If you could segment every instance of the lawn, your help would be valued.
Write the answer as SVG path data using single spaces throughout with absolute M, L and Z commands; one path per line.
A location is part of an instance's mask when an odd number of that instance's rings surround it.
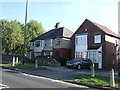
M 91 75 L 85 74 L 81 75 L 77 75 L 77 78 L 76 76 L 75 81 L 84 83 L 89 84 L 96 85 L 105 86 L 109 86 L 110 81 L 110 77 L 97 75 L 93 78 L 92 79 Z M 120 87 L 120 79 L 115 79 L 116 86 L 118 86 L 119 85 Z
M 29 70 L 47 70 L 47 68 L 41 67 L 36 68 L 35 66 L 31 65 L 29 65 L 17 64 L 14 66 L 11 65 L 13 64 L 2 64 L 2 66 L 7 67 L 11 67 L 9 68 L 15 69 L 16 67 L 16 69 Z

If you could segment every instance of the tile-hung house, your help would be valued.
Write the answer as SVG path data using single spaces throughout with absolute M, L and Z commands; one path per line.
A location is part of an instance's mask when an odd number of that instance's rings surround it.
M 70 50 L 71 52 L 70 48 L 71 50 L 70 37 L 71 37 L 73 33 L 71 31 L 64 27 L 60 27 L 59 22 L 57 24 L 56 22 L 55 29 L 53 29 L 37 37 L 30 41 L 31 43 L 31 47 L 30 45 L 31 53 L 30 51 L 31 55 L 30 58 L 34 57 L 35 56 L 41 55 L 46 56 L 46 55 L 55 56 L 66 57 L 64 58 L 70 57 L 71 53 Z
M 116 65 L 117 61 L 116 60 L 116 50 L 118 47 L 118 35 L 113 32 L 104 26 L 96 23 L 87 19 L 86 19 L 73 35 L 71 38 L 72 43 L 72 47 L 71 52 L 72 58 L 82 57 L 84 58 L 88 58 L 92 60 L 95 64 L 96 68 L 103 69 L 108 69 Z

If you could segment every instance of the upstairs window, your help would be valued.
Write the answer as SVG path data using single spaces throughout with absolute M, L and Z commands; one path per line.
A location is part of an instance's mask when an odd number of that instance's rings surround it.
M 94 43 L 101 43 L 101 35 L 95 35 L 94 38 Z
M 78 43 L 78 38 L 76 36 L 75 41 L 76 46 Z
M 34 46 L 34 42 L 32 42 L 32 46 Z
M 51 46 L 51 39 L 47 39 L 49 40 L 45 40 L 45 46 Z
M 40 45 L 40 41 L 35 41 L 35 47 L 39 47 Z
M 56 45 L 60 45 L 60 39 L 58 39 L 60 38 L 56 39 Z
M 81 45 L 87 45 L 87 35 L 78 35 L 80 36 L 76 36 L 75 40 L 75 44 L 78 45 L 78 44 Z
M 34 46 L 34 42 L 31 42 L 31 46 Z

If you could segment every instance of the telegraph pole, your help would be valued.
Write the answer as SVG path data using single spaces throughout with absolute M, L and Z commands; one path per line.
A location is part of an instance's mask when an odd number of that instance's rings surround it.
M 27 18 L 27 10 L 28 4 L 28 0 L 26 0 L 26 6 L 25 17 L 25 21 L 24 34 L 24 51 L 23 56 L 23 60 L 22 64 L 24 64 L 26 53 L 26 30 Z

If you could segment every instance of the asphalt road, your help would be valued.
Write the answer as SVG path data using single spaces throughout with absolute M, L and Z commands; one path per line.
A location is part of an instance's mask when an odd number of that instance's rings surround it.
M 29 76 L 19 72 L 6 69 L 2 69 L 2 84 L 5 85 L 10 88 L 89 88 L 87 87 L 81 86 L 77 86 L 70 84 L 63 83 L 55 81 L 56 80 L 51 80 L 43 78 Z

